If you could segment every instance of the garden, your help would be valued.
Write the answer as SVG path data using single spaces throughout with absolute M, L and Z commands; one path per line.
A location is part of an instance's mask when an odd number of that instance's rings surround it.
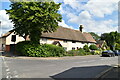
M 37 57 L 56 57 L 71 56 L 78 56 L 93 55 L 99 55 L 101 52 L 102 51 L 95 46 L 97 45 L 90 45 L 88 48 L 88 45 L 86 45 L 82 48 L 80 48 L 77 50 L 64 51 L 66 50 L 62 47 L 50 44 L 36 44 L 38 45 L 34 44 L 33 44 L 29 41 L 21 41 L 23 42 L 19 42 L 16 46 L 16 54 L 22 56 Z

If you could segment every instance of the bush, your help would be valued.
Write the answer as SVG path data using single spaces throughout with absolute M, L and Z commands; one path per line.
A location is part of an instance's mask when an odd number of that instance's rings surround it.
M 32 47 L 31 42 L 29 41 L 24 41 L 17 43 L 16 47 L 16 51 L 17 55 L 25 55 L 22 53 L 26 53 L 26 49 L 29 49 L 27 48 Z
M 79 51 L 79 55 L 86 55 L 86 53 L 84 49 L 80 48 Z
M 90 52 L 88 45 L 86 45 L 82 48 L 87 52 Z
M 93 54 L 98 55 L 99 55 L 103 52 L 100 50 L 96 50 L 94 51 L 95 53 Z
M 66 55 L 71 56 L 75 56 L 82 55 L 80 56 L 85 55 L 86 55 L 86 53 L 84 49 L 80 48 L 79 50 L 71 50 L 67 52 L 68 54 Z
M 87 55 L 94 55 L 94 53 L 92 52 L 87 52 Z
M 43 44 L 42 47 L 43 48 L 48 52 L 48 56 L 56 56 L 60 57 L 65 55 L 65 49 L 62 47 L 57 46 L 49 44 Z
M 16 47 L 16 51 L 19 53 L 22 53 L 22 55 L 34 57 L 52 57 L 56 56 L 60 57 L 65 55 L 65 51 L 64 48 L 58 46 L 47 44 L 37 45 L 33 45 L 29 42 L 28 41 L 25 41 L 18 43 Z
M 90 45 L 89 49 L 90 48 L 92 50 L 98 50 L 97 46 L 95 45 Z
M 68 53 L 67 56 L 76 56 L 74 55 L 78 54 L 78 50 L 71 50 L 66 53 Z
M 120 50 L 120 44 L 118 43 L 116 43 L 115 50 Z

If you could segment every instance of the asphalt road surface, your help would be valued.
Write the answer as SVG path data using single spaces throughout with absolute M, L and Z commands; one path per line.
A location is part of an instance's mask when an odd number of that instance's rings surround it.
M 96 78 L 100 73 L 109 68 L 113 65 L 119 64 L 118 63 L 118 57 L 101 57 L 98 55 L 93 55 L 91 56 L 83 56 L 67 57 L 54 59 L 50 58 L 49 59 L 33 58 L 27 58 L 9 57 L 0 57 L 0 58 L 2 61 L 2 78 L 49 78 L 53 79 L 60 78 Z

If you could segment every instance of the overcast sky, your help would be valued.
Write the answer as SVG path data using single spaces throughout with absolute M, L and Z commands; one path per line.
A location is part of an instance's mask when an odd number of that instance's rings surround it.
M 98 34 L 114 31 L 117 31 L 118 29 L 118 1 L 120 0 L 55 0 L 56 3 L 62 3 L 62 4 L 59 10 L 59 13 L 63 15 L 62 16 L 63 18 L 61 23 L 58 24 L 64 27 L 76 29 L 78 29 L 80 24 L 82 24 L 84 26 L 84 30 L 82 31 L 87 32 L 94 32 Z M 10 9 L 9 4 L 10 6 L 10 4 L 9 0 L 5 1 L 5 0 L 2 2 L 0 2 L 0 5 L 2 5 L 0 9 L 0 21 L 2 22 L 1 25 L 0 30 L 0 34 L 5 33 L 10 30 L 12 29 L 13 25 L 9 19 L 9 17 L 6 13 L 5 9 Z

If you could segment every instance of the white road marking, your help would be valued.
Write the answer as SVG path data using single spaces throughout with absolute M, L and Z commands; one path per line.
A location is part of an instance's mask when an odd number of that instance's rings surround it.
M 6 62 L 4 57 L 2 57 L 3 62 L 6 69 L 6 77 L 8 80 L 12 80 L 10 79 L 12 78 L 10 70 Z
M 12 76 L 8 75 L 5 77 L 9 80 L 11 80 Z
M 7 80 L 9 77 L 10 76 L 6 76 Z
M 11 69 L 6 69 L 7 72 L 11 71 L 9 70 Z

